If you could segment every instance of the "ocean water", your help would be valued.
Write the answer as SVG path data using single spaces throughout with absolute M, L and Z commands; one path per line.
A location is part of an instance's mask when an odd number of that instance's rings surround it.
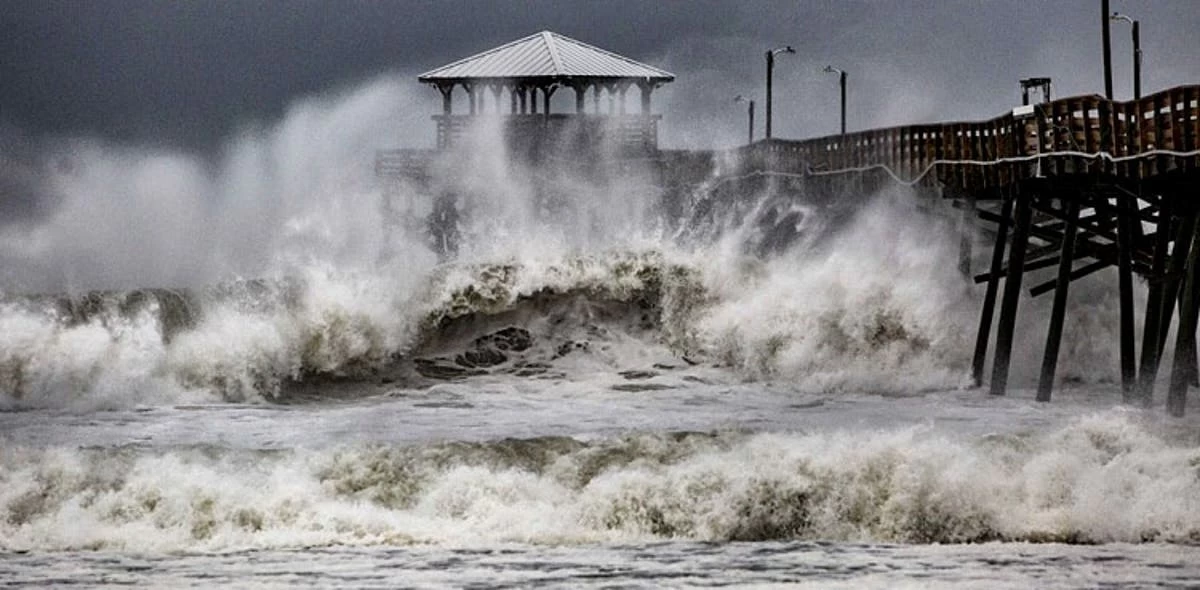
M 1048 301 L 1024 299 L 1010 396 L 992 397 L 968 382 L 980 290 L 958 272 L 955 218 L 913 192 L 855 195 L 841 205 L 750 192 L 717 213 L 666 223 L 643 193 L 614 179 L 580 181 L 558 202 L 530 188 L 530 178 L 502 160 L 479 159 L 458 182 L 488 199 L 471 202 L 457 259 L 441 262 L 411 223 L 381 231 L 377 193 L 357 178 L 374 125 L 397 99 L 388 83 L 327 104 L 303 104 L 267 136 L 240 139 L 213 175 L 189 159 L 88 147 L 61 179 L 61 212 L 26 234 L 0 228 L 12 262 L 0 306 L 0 587 L 451 587 L 1182 588 L 1200 585 L 1200 422 L 1121 405 L 1116 370 L 1116 307 L 1108 276 L 1074 286 L 1054 402 L 1032 401 Z M 168 230 L 98 231 L 97 215 L 123 220 L 151 200 Z M 231 204 L 231 218 L 209 217 L 201 239 L 181 230 L 213 200 Z M 315 130 L 334 137 L 315 154 L 296 147 Z M 116 209 L 109 214 L 87 204 L 96 195 Z M 123 204 L 117 184 L 141 197 Z
M 962 383 L 968 349 L 948 314 L 960 292 L 919 291 L 935 303 L 904 299 L 905 288 L 856 283 L 825 299 L 802 276 L 778 277 L 787 261 L 753 262 L 735 282 L 693 260 L 642 251 L 537 262 L 438 267 L 417 295 L 403 293 L 390 309 L 362 276 L 229 285 L 203 292 L 142 291 L 12 299 L 3 311 L 5 411 L 0 413 L 0 580 L 11 586 L 318 587 L 474 586 L 647 587 L 810 585 L 814 587 L 1188 587 L 1200 583 L 1195 544 L 1200 538 L 1200 447 L 1195 419 L 1171 420 L 1158 411 L 1122 407 L 1112 383 L 1068 383 L 1052 404 L 1038 404 L 1028 389 L 998 399 Z

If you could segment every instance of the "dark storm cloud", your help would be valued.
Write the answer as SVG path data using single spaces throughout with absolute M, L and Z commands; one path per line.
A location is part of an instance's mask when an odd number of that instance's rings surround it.
M 911 118 L 986 117 L 1013 101 L 1016 78 L 1028 75 L 1052 75 L 1061 93 L 1095 92 L 1098 87 L 1098 4 L 1095 0 L 995 2 L 970 1 L 832 2 L 461 1 L 395 2 L 307 1 L 9 0 L 0 19 L 0 118 L 35 133 L 92 134 L 114 139 L 197 147 L 215 145 L 238 124 L 271 119 L 298 97 L 349 84 L 389 70 L 412 74 L 541 29 L 552 29 L 647 61 L 662 60 L 679 75 L 670 104 L 683 119 L 717 116 L 734 94 L 760 92 L 763 49 L 791 43 L 800 53 L 779 63 L 779 127 L 785 136 L 826 133 L 832 80 L 819 76 L 819 64 L 834 62 L 852 73 L 852 120 L 864 125 L 897 124 Z M 1112 1 L 1113 7 L 1141 17 L 1147 46 L 1147 89 L 1200 79 L 1197 63 L 1200 4 L 1189 0 L 1142 2 Z M 1114 27 L 1115 52 L 1124 48 L 1123 28 Z M 820 115 L 796 115 L 797 105 Z M 923 96 L 925 104 L 901 105 Z
M 420 2 L 279 1 L 167 2 L 160 0 L 36 0 L 6 3 L 0 40 L 0 115 L 40 132 L 92 133 L 124 139 L 205 145 L 221 138 L 236 122 L 273 117 L 293 99 L 389 70 L 419 71 L 460 55 L 552 26 L 565 33 L 583 36 L 636 53 L 651 52 L 682 32 L 703 35 L 717 30 L 722 21 L 714 10 L 662 10 L 639 7 L 640 25 L 616 14 L 624 11 L 615 5 L 550 2 L 491 3 L 452 1 Z

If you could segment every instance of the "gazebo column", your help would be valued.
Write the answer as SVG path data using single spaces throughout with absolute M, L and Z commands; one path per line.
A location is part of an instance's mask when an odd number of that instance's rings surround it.
M 464 83 L 463 86 L 467 93 L 469 105 L 469 115 L 476 115 L 476 97 L 475 90 L 472 84 L 468 84 Z
M 527 101 L 526 88 L 523 86 L 515 86 L 513 92 L 517 98 L 519 105 L 519 114 L 525 114 L 528 108 Z
M 542 88 L 543 95 L 544 115 L 549 116 L 551 109 L 551 97 L 558 87 L 551 85 Z
M 575 114 L 583 114 L 585 110 L 585 98 L 587 87 L 581 83 L 573 83 L 572 87 L 575 93 Z
M 497 115 L 501 114 L 501 100 L 500 98 L 503 91 L 503 87 L 497 84 L 498 85 L 491 85 L 490 88 L 491 88 L 494 100 L 494 108 Z
M 606 88 L 608 99 L 608 114 L 611 115 L 615 114 L 615 110 L 616 88 L 614 84 L 607 84 Z
M 529 114 L 538 114 L 537 98 L 538 99 L 536 87 L 531 87 L 528 89 L 529 95 Z
M 593 84 L 593 113 L 598 115 L 601 114 L 600 100 L 601 90 L 602 90 L 601 85 L 597 84 Z
M 629 87 L 628 85 L 621 85 L 618 92 L 619 102 L 619 114 L 624 115 L 626 112 L 626 93 Z
M 641 95 L 641 114 L 645 116 L 651 114 L 651 96 L 654 86 L 648 82 L 642 82 L 638 84 Z
M 515 87 L 504 87 L 509 91 L 510 103 L 510 114 L 516 114 L 519 112 L 518 108 L 518 104 L 517 93 Z
M 449 84 L 438 84 L 436 87 L 441 94 L 443 99 L 443 115 L 448 116 L 452 115 L 453 105 L 453 96 L 454 83 Z

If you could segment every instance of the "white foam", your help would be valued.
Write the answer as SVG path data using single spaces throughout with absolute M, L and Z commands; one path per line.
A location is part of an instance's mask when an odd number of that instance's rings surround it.
M 559 544 L 684 538 L 698 540 L 822 539 L 897 542 L 959 542 L 986 539 L 1098 542 L 1193 541 L 1200 532 L 1200 482 L 1194 474 L 1199 452 L 1154 434 L 1130 412 L 1110 411 L 1077 420 L 1066 427 L 1037 436 L 961 439 L 925 428 L 827 433 L 706 436 L 642 435 L 585 445 L 554 440 L 398 447 L 365 446 L 332 450 L 257 452 L 205 448 L 155 451 L 4 448 L 0 461 L 0 550 L 100 548 L 150 552 L 339 544 L 429 543 L 450 546 L 508 541 Z

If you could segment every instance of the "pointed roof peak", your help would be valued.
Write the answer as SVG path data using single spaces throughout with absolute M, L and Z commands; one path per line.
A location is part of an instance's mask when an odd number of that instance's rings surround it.
M 454 82 L 475 79 L 555 79 L 574 78 L 613 79 L 641 79 L 659 82 L 671 82 L 675 76 L 666 71 L 596 47 L 548 30 L 543 30 L 419 75 L 418 79 L 425 83 Z

